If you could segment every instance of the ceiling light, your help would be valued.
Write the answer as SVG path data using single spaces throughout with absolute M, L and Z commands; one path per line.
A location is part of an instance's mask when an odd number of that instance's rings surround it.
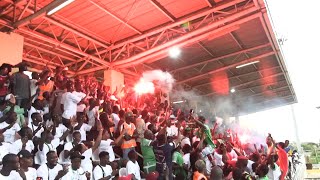
M 231 93 L 235 93 L 235 89 L 233 87 L 230 91 Z
M 66 6 L 75 1 L 76 0 L 67 0 L 65 1 L 59 5 L 52 9 L 47 13 L 47 15 L 51 15 L 55 13 Z
M 178 47 L 173 47 L 169 49 L 169 56 L 172 58 L 177 58 L 181 53 L 181 49 Z
M 255 61 L 251 62 L 237 66 L 235 67 L 238 69 L 249 65 L 258 63 L 261 61 Z
M 178 104 L 186 102 L 182 100 L 178 101 L 172 102 L 172 104 Z

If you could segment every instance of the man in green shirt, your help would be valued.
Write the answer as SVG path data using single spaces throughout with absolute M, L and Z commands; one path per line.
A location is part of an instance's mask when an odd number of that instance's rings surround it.
M 146 130 L 144 133 L 144 138 L 141 139 L 141 149 L 143 157 L 143 163 L 144 167 L 143 168 L 145 173 L 148 174 L 154 171 L 155 171 L 156 167 L 156 161 L 154 153 L 152 144 L 154 137 L 153 133 L 149 130 Z
M 195 122 L 200 126 L 202 133 L 206 134 L 205 135 L 205 139 L 204 139 L 207 143 L 209 145 L 213 147 L 211 148 L 215 148 L 216 147 L 214 143 L 213 142 L 211 132 L 209 126 L 205 124 L 205 117 L 201 116 L 200 115 L 197 121 L 195 118 Z
M 173 154 L 172 160 L 173 164 L 173 168 L 174 176 L 175 174 L 176 178 L 181 177 L 183 177 L 184 180 L 186 177 L 186 173 L 183 166 L 184 163 L 183 158 L 181 151 L 181 147 L 179 145 L 176 149 L 176 150 Z

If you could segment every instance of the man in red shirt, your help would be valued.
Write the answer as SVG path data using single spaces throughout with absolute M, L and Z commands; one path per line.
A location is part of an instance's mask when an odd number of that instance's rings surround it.
M 279 142 L 277 146 L 278 150 L 278 154 L 279 158 L 277 163 L 279 166 L 281 170 L 281 173 L 280 180 L 284 180 L 287 174 L 288 170 L 288 157 L 286 151 L 284 150 L 285 146 L 286 145 L 282 142 Z

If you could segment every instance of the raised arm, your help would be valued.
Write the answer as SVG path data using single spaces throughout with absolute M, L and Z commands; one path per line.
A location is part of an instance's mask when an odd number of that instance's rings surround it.
M 97 128 L 98 132 L 99 132 L 95 142 L 92 148 L 93 153 L 99 146 L 101 142 L 102 138 L 103 128 L 100 120 L 98 120 L 96 122 L 97 124 Z

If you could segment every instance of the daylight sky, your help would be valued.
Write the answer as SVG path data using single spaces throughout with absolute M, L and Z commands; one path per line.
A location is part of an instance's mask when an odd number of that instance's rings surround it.
M 310 141 L 320 143 L 320 109 L 316 109 L 320 104 L 320 85 L 319 81 L 320 75 L 320 60 L 319 56 L 320 50 L 320 20 L 319 22 L 320 13 L 319 9 L 320 5 L 320 0 L 306 0 L 302 1 L 294 0 L 267 0 L 267 2 L 275 28 L 278 37 L 287 39 L 282 47 L 283 53 L 289 74 L 298 99 L 298 103 L 294 105 L 294 111 L 297 119 L 298 133 L 300 141 L 303 142 Z M 287 106 L 250 115 L 241 118 L 240 123 L 245 126 L 249 126 L 265 134 L 269 132 L 273 134 L 274 138 L 278 141 L 282 141 L 286 139 L 296 140 L 291 108 L 290 106 Z

